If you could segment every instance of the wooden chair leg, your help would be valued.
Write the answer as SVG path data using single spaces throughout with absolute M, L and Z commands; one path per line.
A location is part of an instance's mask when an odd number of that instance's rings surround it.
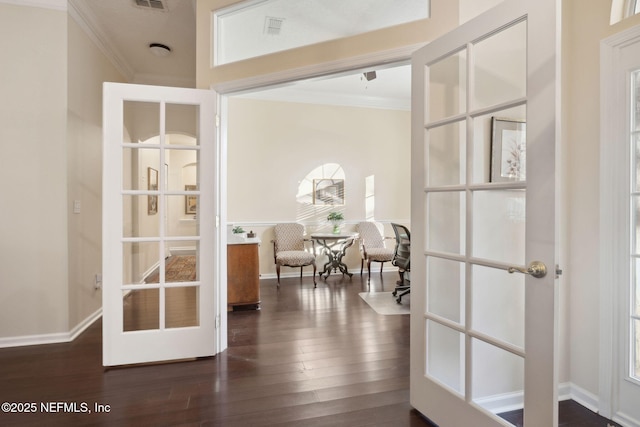
M 277 287 L 281 286 L 280 285 L 280 264 L 276 264 L 277 282 Z
M 363 271 L 364 262 L 364 258 L 361 258 L 361 268 L 360 275 L 362 275 Z
M 381 276 L 383 272 L 383 268 L 384 262 L 379 263 L 381 264 L 380 274 Z
M 368 279 L 370 282 L 371 270 L 371 261 L 370 258 L 367 262 L 368 274 Z

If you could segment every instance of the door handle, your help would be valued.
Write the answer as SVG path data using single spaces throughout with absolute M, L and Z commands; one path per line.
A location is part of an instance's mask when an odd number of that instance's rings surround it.
M 508 268 L 508 272 L 511 273 L 519 272 L 524 274 L 528 274 L 536 278 L 541 278 L 547 275 L 547 269 L 545 264 L 539 261 L 533 261 L 527 268 L 515 267 L 513 266 Z

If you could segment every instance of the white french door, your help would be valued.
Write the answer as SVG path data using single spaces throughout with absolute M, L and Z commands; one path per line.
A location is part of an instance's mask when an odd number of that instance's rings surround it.
M 512 426 L 505 413 L 524 408 L 525 426 L 557 426 L 556 325 L 557 321 L 555 173 L 558 60 L 556 56 L 558 5 L 555 0 L 508 0 L 416 52 L 413 57 L 412 154 L 412 232 L 411 405 L 440 426 Z
M 602 243 L 601 270 L 601 348 L 600 413 L 625 426 L 640 427 L 640 319 L 640 47 L 640 29 L 633 28 L 604 40 L 602 47 L 602 107 L 601 176 L 601 239 Z
M 103 114 L 104 137 L 103 184 L 103 365 L 109 366 L 172 360 L 214 355 L 218 352 L 216 323 L 219 307 L 217 295 L 219 271 L 218 229 L 215 222 L 218 217 L 218 150 L 216 142 L 216 95 L 213 91 L 110 83 L 105 83 Z

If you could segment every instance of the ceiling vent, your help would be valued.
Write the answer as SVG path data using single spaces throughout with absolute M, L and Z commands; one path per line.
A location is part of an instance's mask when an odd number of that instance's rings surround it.
M 165 11 L 167 10 L 163 0 L 134 0 L 136 6 L 143 8 L 157 10 L 161 11 Z
M 268 15 L 265 19 L 265 28 L 264 30 L 265 34 L 274 35 L 279 35 L 285 18 L 268 17 Z

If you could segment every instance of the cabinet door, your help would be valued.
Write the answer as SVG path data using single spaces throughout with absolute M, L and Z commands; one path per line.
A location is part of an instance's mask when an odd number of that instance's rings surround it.
M 258 244 L 230 244 L 228 247 L 228 265 L 227 304 L 230 306 L 248 304 L 259 304 L 260 300 L 259 287 L 259 275 Z

